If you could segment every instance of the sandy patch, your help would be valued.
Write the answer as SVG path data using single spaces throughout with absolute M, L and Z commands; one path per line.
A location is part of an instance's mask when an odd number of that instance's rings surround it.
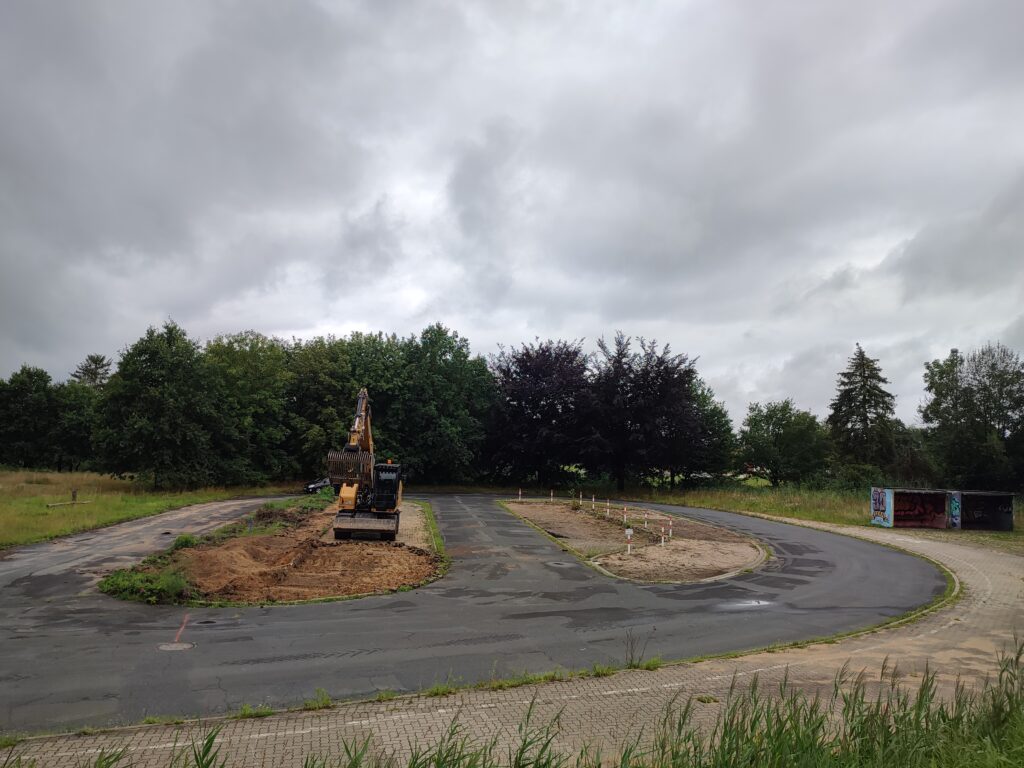
M 676 537 L 664 546 L 648 545 L 634 548 L 632 554 L 618 553 L 598 558 L 594 561 L 603 568 L 618 576 L 645 582 L 691 582 L 735 572 L 757 565 L 761 561 L 762 553 L 753 543 L 741 541 L 722 541 L 686 539 Z
M 403 505 L 399 541 L 334 541 L 330 531 L 333 513 L 261 512 L 262 522 L 279 519 L 288 526 L 275 534 L 238 537 L 219 544 L 182 550 L 173 559 L 202 598 L 247 602 L 292 601 L 389 591 L 422 583 L 436 574 L 441 560 L 424 545 L 430 541 L 421 509 L 414 505 Z
M 509 502 L 508 507 L 594 563 L 617 576 L 648 582 L 692 582 L 738 571 L 757 565 L 762 557 L 762 550 L 749 538 L 719 527 L 636 507 L 628 507 L 624 526 L 622 507 L 607 509 L 598 504 L 593 511 L 586 502 L 582 509 L 574 510 L 566 503 Z M 632 554 L 626 555 L 625 526 L 633 528 Z M 665 546 L 660 545 L 664 530 Z

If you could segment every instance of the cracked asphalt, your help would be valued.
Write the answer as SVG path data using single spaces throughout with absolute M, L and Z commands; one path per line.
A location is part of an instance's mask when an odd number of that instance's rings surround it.
M 754 648 L 867 627 L 927 603 L 946 588 L 942 572 L 923 560 L 877 545 L 828 532 L 720 512 L 651 505 L 663 510 L 732 528 L 769 544 L 775 557 L 754 572 L 704 584 L 644 586 L 610 579 L 583 565 L 483 495 L 430 496 L 453 567 L 444 579 L 414 591 L 348 601 L 291 606 L 209 609 L 136 605 L 105 597 L 93 588 L 101 574 L 166 546 L 177 533 L 206 531 L 256 508 L 261 500 L 210 503 L 7 552 L 0 560 L 0 730 L 27 731 L 118 725 L 151 716 L 211 715 L 235 710 L 244 703 L 282 708 L 299 704 L 322 687 L 336 700 L 372 696 L 379 690 L 414 691 L 448 680 L 464 683 L 521 673 L 624 663 L 627 635 L 639 639 L 646 657 L 673 659 Z M 159 646 L 176 642 L 192 645 L 188 650 L 166 651 Z

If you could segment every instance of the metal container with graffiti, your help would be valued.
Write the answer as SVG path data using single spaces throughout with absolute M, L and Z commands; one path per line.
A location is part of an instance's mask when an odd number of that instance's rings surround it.
M 889 528 L 893 528 L 893 501 L 892 497 L 893 493 L 892 489 L 887 489 L 871 487 L 871 500 L 870 504 L 871 512 L 871 524 Z
M 979 530 L 1012 531 L 1014 523 L 1013 494 L 1009 493 L 969 491 L 949 494 L 960 497 L 960 527 L 965 530 Z
M 885 527 L 909 527 L 948 528 L 947 492 L 939 490 L 907 489 L 893 489 L 871 488 L 871 523 Z

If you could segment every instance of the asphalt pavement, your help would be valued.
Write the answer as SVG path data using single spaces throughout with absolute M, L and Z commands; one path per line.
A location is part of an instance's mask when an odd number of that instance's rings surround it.
M 371 696 L 380 690 L 413 691 L 443 682 L 468 683 L 496 676 L 623 663 L 628 652 L 673 659 L 756 648 L 870 626 L 926 603 L 946 588 L 942 572 L 924 560 L 867 542 L 822 531 L 721 512 L 655 505 L 650 507 L 725 526 L 755 537 L 771 547 L 775 557 L 754 572 L 719 581 L 689 585 L 638 585 L 608 578 L 583 565 L 484 495 L 430 496 L 453 565 L 446 578 L 410 592 L 331 603 L 220 609 L 138 605 L 109 598 L 94 590 L 99 574 L 166 546 L 176 534 L 211 529 L 258 506 L 259 500 L 211 503 L 7 552 L 0 558 L 0 730 L 31 731 L 131 723 L 148 716 L 208 715 L 232 711 L 244 703 L 282 708 L 299 704 L 322 687 L 335 699 Z

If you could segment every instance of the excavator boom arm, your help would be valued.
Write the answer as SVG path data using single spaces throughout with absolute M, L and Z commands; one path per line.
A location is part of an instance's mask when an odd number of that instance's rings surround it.
M 350 431 L 347 448 L 349 450 L 360 450 L 372 455 L 374 452 L 371 421 L 371 412 L 367 390 L 364 386 L 360 391 L 358 395 L 353 423 Z

